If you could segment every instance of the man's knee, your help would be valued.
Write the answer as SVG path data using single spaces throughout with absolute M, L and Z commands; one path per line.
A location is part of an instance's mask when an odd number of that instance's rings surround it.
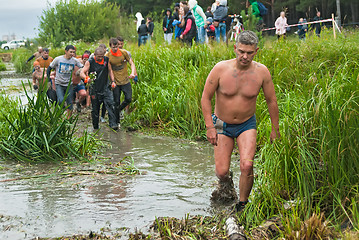
M 228 178 L 229 174 L 229 168 L 224 166 L 216 166 L 216 171 L 215 169 L 216 175 L 219 179 L 224 179 Z
M 240 169 L 241 173 L 247 174 L 251 174 L 253 171 L 253 160 L 249 159 L 242 159 L 244 160 L 240 160 Z

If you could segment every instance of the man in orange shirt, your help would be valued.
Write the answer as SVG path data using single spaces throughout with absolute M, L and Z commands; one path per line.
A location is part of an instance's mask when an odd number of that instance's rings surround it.
M 43 68 L 47 69 L 50 64 L 53 60 L 53 58 L 49 56 L 49 49 L 47 48 L 43 48 L 43 50 L 40 57 L 39 56 L 36 60 L 40 65 L 41 68 L 43 69 Z
M 113 88 L 114 101 L 115 105 L 115 115 L 117 123 L 119 124 L 120 118 L 120 113 L 132 100 L 132 88 L 129 79 L 134 79 L 137 75 L 136 67 L 132 59 L 126 50 L 119 49 L 119 41 L 115 37 L 110 40 L 110 50 L 105 56 L 109 57 L 109 61 L 112 67 L 113 75 L 114 73 L 115 84 Z M 127 63 L 131 64 L 131 72 L 130 76 L 128 76 Z M 123 102 L 121 102 L 121 92 L 124 92 L 125 98 Z

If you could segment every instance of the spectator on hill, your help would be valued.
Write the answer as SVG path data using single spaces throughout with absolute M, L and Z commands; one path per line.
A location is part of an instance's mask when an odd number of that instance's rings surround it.
M 202 44 L 205 42 L 206 36 L 206 32 L 204 27 L 206 22 L 206 16 L 203 11 L 203 10 L 198 4 L 196 0 L 190 0 L 189 3 L 189 7 L 195 19 L 195 23 L 197 28 L 197 34 L 198 42 Z
M 316 36 L 320 37 L 321 31 L 322 23 L 316 23 L 313 25 L 315 29 Z M 316 15 L 313 20 L 316 21 L 320 21 L 324 19 L 321 17 L 321 13 L 319 10 L 316 14 Z
M 186 6 L 183 8 L 184 14 L 184 30 L 182 34 L 180 35 L 180 39 L 182 39 L 184 43 L 189 44 L 187 45 L 192 46 L 192 42 L 196 35 L 196 26 L 194 17 L 192 15 L 191 11 L 190 11 L 188 6 Z
M 207 34 L 209 40 L 214 40 L 215 38 L 215 28 L 212 23 L 213 23 L 213 21 L 212 17 L 208 17 L 210 18 L 207 18 L 206 26 L 207 26 L 206 30 Z
M 287 18 L 285 16 L 285 12 L 282 11 L 280 14 L 280 17 L 277 18 L 275 22 L 276 33 L 278 37 L 279 40 L 281 37 L 285 39 L 286 35 L 286 29 L 288 25 L 287 22 Z
M 175 39 L 179 38 L 183 30 L 183 28 L 179 26 L 181 25 L 181 19 L 183 14 L 180 13 L 184 11 L 182 10 L 180 10 L 179 3 L 177 7 L 176 5 L 174 9 L 173 20 L 172 24 L 175 28 L 175 30 L 174 39 Z
M 298 25 L 298 33 L 297 31 L 300 40 L 305 40 L 306 34 L 308 30 L 308 25 L 306 24 L 301 24 L 303 23 L 307 23 L 306 19 L 300 18 L 298 24 L 300 24 L 302 25 Z
M 138 32 L 138 46 L 145 45 L 147 41 L 148 35 L 148 29 L 146 23 L 147 22 L 143 19 L 140 26 L 139 25 Z
M 211 11 L 211 6 L 208 6 L 206 11 L 205 13 L 207 20 L 209 17 L 213 18 L 213 13 Z
M 154 24 L 151 17 L 147 17 L 147 23 L 146 23 L 148 31 L 148 36 L 147 41 L 150 43 L 152 36 L 153 38 Z
M 163 22 L 164 40 L 169 44 L 171 44 L 172 37 L 173 33 L 173 27 L 172 22 L 173 24 L 172 12 L 170 8 L 168 8 L 165 13 L 165 17 L 163 18 Z
M 215 30 L 216 40 L 219 44 L 220 41 L 220 36 L 222 36 L 223 43 L 224 42 L 226 42 L 226 22 L 228 10 L 227 4 L 227 0 L 221 0 L 216 4 L 218 5 L 214 12 L 213 13 L 214 18 L 213 16 L 214 21 L 213 25 L 215 26 Z

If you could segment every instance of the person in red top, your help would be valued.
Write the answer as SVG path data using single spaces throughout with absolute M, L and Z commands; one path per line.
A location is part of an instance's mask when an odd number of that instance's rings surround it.
M 189 11 L 189 7 L 188 6 L 184 6 L 183 8 L 184 14 L 184 30 L 182 34 L 180 35 L 180 39 L 184 40 L 182 41 L 184 42 L 191 46 L 192 46 L 192 40 L 195 38 L 197 30 L 196 29 L 195 19 L 193 17 L 191 11 Z

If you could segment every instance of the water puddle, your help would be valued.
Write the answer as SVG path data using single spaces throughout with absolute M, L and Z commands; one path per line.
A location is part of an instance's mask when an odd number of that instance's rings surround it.
M 6 63 L 7 71 L 1 71 L 0 74 L 0 94 L 3 93 L 7 94 L 10 97 L 14 99 L 19 99 L 22 105 L 24 105 L 28 104 L 28 100 L 25 92 L 23 87 L 23 83 L 29 96 L 32 98 L 36 93 L 29 84 L 33 81 L 31 76 L 26 77 L 19 75 L 15 73 L 15 70 L 12 64 Z

